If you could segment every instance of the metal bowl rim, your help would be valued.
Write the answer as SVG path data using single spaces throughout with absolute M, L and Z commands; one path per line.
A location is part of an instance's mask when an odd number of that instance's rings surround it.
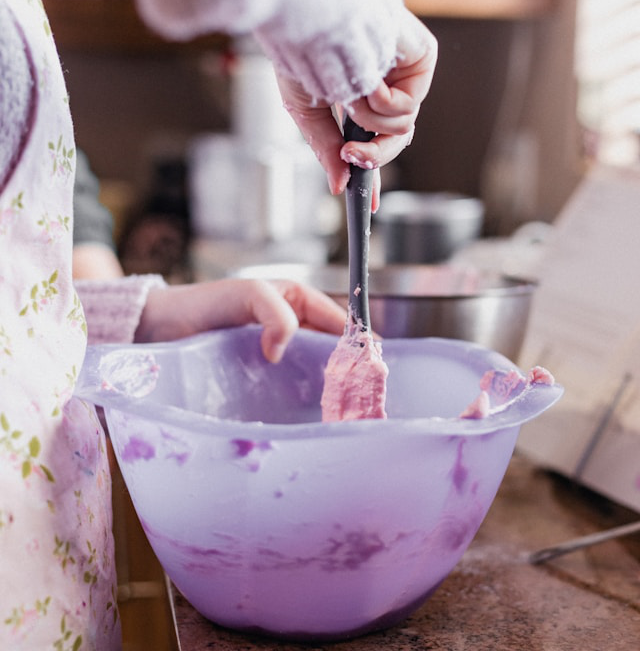
M 377 290 L 369 285 L 368 291 L 370 300 L 434 301 L 475 300 L 490 298 L 528 296 L 532 294 L 539 284 L 536 280 L 508 274 L 490 274 L 479 269 L 478 272 L 497 279 L 507 284 L 503 286 L 490 286 L 482 288 L 476 292 L 433 293 L 429 294 L 409 293 L 403 294 L 390 291 Z M 267 280 L 285 279 L 312 285 L 327 295 L 334 297 L 346 297 L 348 293 L 347 286 L 342 290 L 323 287 L 321 283 L 312 280 L 312 272 L 349 273 L 347 264 L 330 263 L 325 265 L 308 265 L 304 263 L 268 263 L 241 267 L 231 270 L 231 276 Z M 369 275 L 386 271 L 392 273 L 396 273 L 450 266 L 446 264 L 405 264 L 399 263 L 369 268 Z M 265 274 L 271 267 L 276 273 L 272 274 Z M 304 272 L 288 274 L 284 270 Z M 263 273 L 249 275 L 252 270 Z M 283 270 L 280 275 L 277 270 Z

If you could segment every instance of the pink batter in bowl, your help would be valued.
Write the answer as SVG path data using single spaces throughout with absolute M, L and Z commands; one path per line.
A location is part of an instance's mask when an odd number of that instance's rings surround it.
M 383 356 L 389 367 L 387 406 L 388 419 L 321 423 L 320 404 L 324 368 L 338 338 L 300 330 L 279 365 L 268 364 L 261 355 L 257 325 L 208 333 L 172 343 L 90 346 L 77 390 L 79 396 L 103 407 L 119 464 L 145 533 L 165 571 L 190 603 L 207 618 L 226 627 L 300 640 L 339 640 L 394 625 L 419 607 L 457 564 L 485 517 L 507 468 L 520 426 L 552 405 L 563 394 L 560 385 L 512 380 L 518 367 L 499 354 L 467 342 L 441 339 L 397 339 L 383 342 Z M 481 381 L 487 370 L 510 381 L 484 383 L 491 407 L 485 418 L 465 419 L 458 417 L 479 395 Z

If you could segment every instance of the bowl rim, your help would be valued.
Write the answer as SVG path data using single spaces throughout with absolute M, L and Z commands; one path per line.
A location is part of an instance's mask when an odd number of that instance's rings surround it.
M 260 441 L 305 440 L 317 438 L 341 438 L 364 435 L 377 436 L 387 433 L 396 436 L 476 436 L 516 427 L 538 415 L 553 405 L 561 396 L 564 390 L 560 384 L 547 385 L 536 383 L 528 384 L 517 397 L 494 410 L 483 419 L 464 419 L 457 417 L 392 418 L 333 422 L 269 423 L 258 421 L 237 421 L 200 413 L 195 423 L 192 412 L 171 405 L 155 403 L 154 415 L 150 416 L 146 402 L 137 398 L 116 393 L 106 387 L 98 372 L 100 360 L 113 351 L 131 350 L 144 355 L 154 351 L 170 350 L 177 347 L 200 346 L 217 337 L 245 335 L 258 347 L 261 327 L 254 325 L 216 330 L 169 342 L 132 344 L 102 344 L 88 346 L 85 360 L 74 395 L 105 409 L 106 414 L 111 410 L 127 413 L 145 420 L 161 421 L 169 425 L 187 429 L 192 433 L 208 436 L 216 435 L 223 439 Z M 515 364 L 499 353 L 472 342 L 434 337 L 403 339 L 387 339 L 383 341 L 383 355 L 393 355 L 396 348 L 420 349 L 426 347 L 452 352 L 467 363 L 524 374 Z M 338 340 L 338 336 L 301 329 L 294 336 L 294 341 L 301 345 L 319 346 L 332 351 Z

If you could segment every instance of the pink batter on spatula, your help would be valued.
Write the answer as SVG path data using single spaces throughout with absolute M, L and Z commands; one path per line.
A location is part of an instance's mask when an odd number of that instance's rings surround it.
M 369 329 L 363 326 L 362 322 L 356 323 L 349 317 L 344 333 L 330 357 L 325 372 L 325 381 L 321 402 L 323 422 L 365 419 L 386 418 L 385 404 L 386 398 L 386 382 L 388 374 L 388 368 L 382 358 L 380 343 L 374 340 Z

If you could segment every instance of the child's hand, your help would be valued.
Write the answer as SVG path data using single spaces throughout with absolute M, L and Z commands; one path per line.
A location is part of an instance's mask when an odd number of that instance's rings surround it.
M 278 73 L 278 84 L 285 105 L 326 171 L 330 189 L 333 194 L 342 194 L 350 177 L 349 164 L 376 171 L 374 178 L 373 210 L 376 211 L 379 203 L 380 183 L 379 168 L 394 159 L 410 144 L 420 107 L 430 88 L 436 64 L 438 48 L 437 41 L 424 24 L 409 11 L 405 9 L 396 45 L 396 64 L 373 93 L 355 100 L 346 108 L 356 124 L 369 131 L 378 133 L 370 142 L 345 142 L 328 103 L 311 96 L 300 83 L 290 77 Z
M 136 342 L 171 340 L 214 329 L 254 323 L 262 324 L 264 328 L 261 339 L 262 349 L 267 361 L 278 362 L 282 358 L 286 346 L 299 326 L 336 334 L 342 334 L 346 320 L 346 312 L 325 294 L 307 286 L 289 280 L 273 280 L 225 279 L 223 280 L 154 289 L 150 291 L 136 334 Z

